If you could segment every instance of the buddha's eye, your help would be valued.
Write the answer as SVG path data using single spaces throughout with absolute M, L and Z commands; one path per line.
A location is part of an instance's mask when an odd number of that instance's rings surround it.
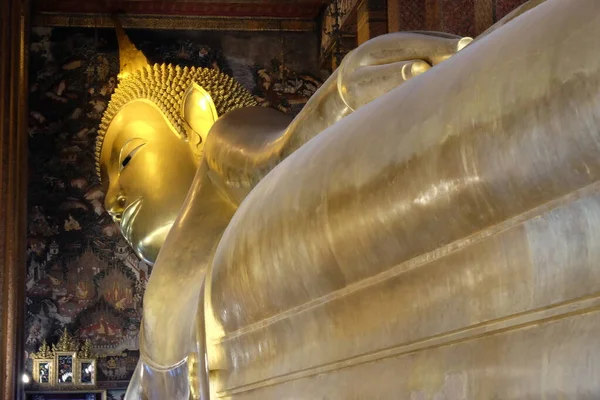
M 129 155 L 122 161 L 122 167 L 128 166 L 127 165 L 131 159 L 132 157 L 133 156 Z
M 121 170 L 123 170 L 130 162 L 137 152 L 145 143 L 142 143 L 136 147 L 130 152 L 127 155 L 122 161 L 121 164 Z

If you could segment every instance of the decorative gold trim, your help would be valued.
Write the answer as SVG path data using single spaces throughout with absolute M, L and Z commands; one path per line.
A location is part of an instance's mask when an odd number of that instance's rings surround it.
M 66 327 L 61 337 L 56 345 L 52 344 L 52 350 L 54 353 L 61 352 L 77 352 L 79 349 L 79 345 L 76 339 L 71 335 L 67 332 Z
M 55 371 L 54 375 L 55 377 L 54 384 L 57 386 L 75 386 L 76 382 L 76 375 L 77 351 L 55 351 L 55 356 L 54 360 L 55 364 Z M 59 382 L 60 376 L 59 358 L 64 356 L 68 356 L 72 357 L 71 371 L 72 377 L 71 382 Z
M 52 359 L 54 356 L 53 351 L 50 346 L 49 346 L 45 340 L 43 340 L 42 345 L 39 347 L 38 351 L 30 354 L 30 358 L 35 359 Z
M 33 364 L 33 378 L 35 383 L 41 387 L 53 386 L 54 382 L 54 358 L 47 358 L 43 359 L 34 359 Z M 40 369 L 40 365 L 46 363 L 47 363 L 49 367 L 48 382 L 40 382 L 40 375 L 39 373 Z
M 84 386 L 95 386 L 97 379 L 97 370 L 96 359 L 90 358 L 81 358 L 77 360 L 76 377 L 75 381 L 77 385 Z M 88 383 L 84 383 L 82 380 L 82 367 L 83 363 L 88 363 L 92 364 L 92 382 Z
M 93 356 L 92 349 L 92 344 L 90 340 L 86 339 L 81 347 L 81 350 L 77 353 L 77 357 L 80 359 L 92 359 L 94 355 Z
M 226 31 L 268 31 L 317 32 L 317 24 L 314 20 L 285 18 L 253 17 L 239 17 L 173 16 L 128 15 L 118 17 L 124 28 L 175 30 Z M 98 28 L 113 28 L 113 22 L 107 15 L 93 14 L 79 14 L 42 13 L 32 16 L 32 27 L 75 27 Z

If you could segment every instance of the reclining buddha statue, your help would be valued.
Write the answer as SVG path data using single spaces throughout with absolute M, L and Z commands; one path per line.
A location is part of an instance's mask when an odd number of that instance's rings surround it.
M 102 120 L 97 147 L 98 170 L 106 189 L 106 207 L 137 254 L 155 265 L 145 295 L 140 341 L 140 361 L 127 393 L 128 399 L 456 399 L 595 398 L 599 395 L 600 335 L 600 236 L 600 72 L 600 1 L 539 0 L 530 2 L 475 40 L 438 33 L 396 33 L 375 38 L 351 52 L 293 120 L 274 110 L 256 107 L 252 96 L 234 80 L 214 70 L 153 65 L 130 43 L 120 28 L 121 79 Z

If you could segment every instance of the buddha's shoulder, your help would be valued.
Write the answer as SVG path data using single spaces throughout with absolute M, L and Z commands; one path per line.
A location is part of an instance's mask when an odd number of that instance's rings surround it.
M 204 157 L 211 180 L 238 204 L 262 178 L 280 161 L 282 149 L 285 143 L 285 134 L 292 118 L 273 109 L 258 107 L 247 107 L 233 110 L 220 117 L 210 129 L 204 148 Z
M 291 122 L 292 118 L 274 109 L 262 107 L 243 107 L 231 111 L 219 117 L 219 118 L 210 130 L 208 142 L 215 141 L 225 141 L 231 144 L 238 146 L 244 143 L 249 146 L 255 147 L 253 144 L 264 144 L 264 141 L 278 137 L 284 132 Z

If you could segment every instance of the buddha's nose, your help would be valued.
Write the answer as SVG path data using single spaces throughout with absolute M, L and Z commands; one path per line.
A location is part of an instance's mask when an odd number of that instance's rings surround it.
M 109 190 L 105 198 L 105 208 L 109 214 L 115 222 L 120 222 L 122 215 L 126 202 L 126 198 L 123 194 L 116 190 L 110 189 Z

